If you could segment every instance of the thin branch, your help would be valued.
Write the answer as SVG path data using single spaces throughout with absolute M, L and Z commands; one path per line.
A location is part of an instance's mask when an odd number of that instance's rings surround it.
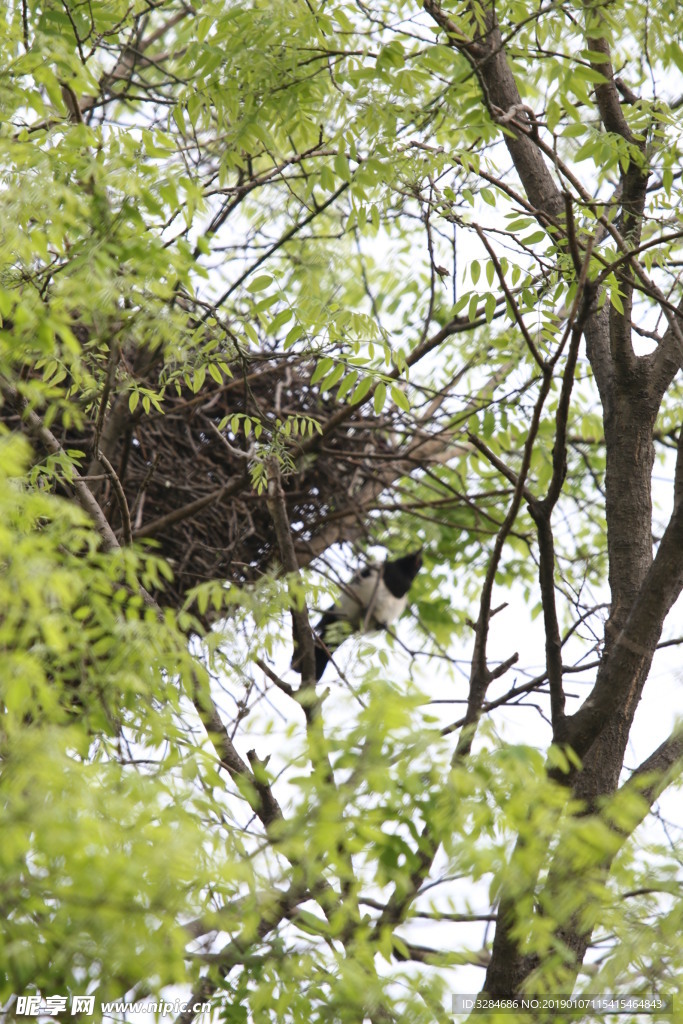
M 518 326 L 521 331 L 527 346 L 534 360 L 542 371 L 544 367 L 544 362 L 519 310 L 517 303 L 507 283 L 502 267 L 495 251 L 479 224 L 474 223 L 473 226 L 480 240 L 486 249 L 506 298 L 510 309 Z
M 552 512 L 559 498 L 566 474 L 566 444 L 569 409 L 579 348 L 585 324 L 591 312 L 595 295 L 595 285 L 587 285 L 586 278 L 593 242 L 590 238 L 577 283 L 577 299 L 581 296 L 581 313 L 572 327 L 572 332 L 556 415 L 555 439 L 553 449 L 553 472 L 546 496 L 542 501 L 532 500 L 529 504 L 529 511 L 536 524 L 539 548 L 539 575 L 544 621 L 547 672 L 550 689 L 551 716 L 554 742 L 563 743 L 566 733 L 565 700 L 562 678 L 562 644 L 556 606 L 554 541 L 551 523 Z M 551 365 L 556 363 L 562 348 L 560 345 Z
M 344 182 L 325 202 L 318 206 L 306 217 L 294 225 L 287 231 L 248 268 L 236 280 L 215 302 L 216 307 L 221 306 L 245 280 L 277 251 L 330 206 L 349 188 L 351 182 Z
M 482 587 L 479 615 L 475 627 L 475 638 L 465 727 L 459 739 L 455 756 L 459 757 L 469 751 L 474 734 L 473 728 L 479 717 L 482 705 L 490 680 L 490 674 L 487 664 L 487 643 L 493 586 L 504 545 L 517 517 L 525 489 L 533 449 L 540 424 L 542 410 L 550 390 L 552 375 L 546 366 L 532 416 L 522 458 L 522 463 L 511 501 L 501 528 L 497 535 Z
M 129 547 L 132 543 L 132 531 L 130 514 L 126 497 L 123 487 L 117 473 L 108 459 L 101 450 L 97 450 L 97 457 L 111 483 L 115 493 L 121 516 L 123 537 L 124 544 Z
M 195 675 L 194 684 L 193 703 L 220 759 L 220 763 L 227 771 L 267 830 L 272 826 L 273 822 L 283 820 L 282 811 L 269 785 L 263 782 L 262 772 L 253 772 L 239 755 L 231 739 L 214 702 L 207 690 L 200 686 L 198 679 Z
M 264 660 L 259 657 L 255 657 L 254 662 L 273 683 L 289 697 L 295 698 L 296 692 L 292 686 L 280 678 L 267 664 Z
M 296 578 L 298 586 L 295 591 L 290 584 L 288 588 L 290 594 L 293 643 L 301 673 L 302 680 L 301 685 L 302 690 L 314 691 L 316 682 L 315 661 L 315 646 L 306 603 L 301 601 L 302 584 L 287 511 L 285 494 L 282 485 L 279 462 L 275 456 L 268 459 L 268 507 L 273 524 L 284 571 L 292 578 Z M 314 705 L 306 701 L 304 708 L 308 718 L 313 712 Z
M 23 399 L 14 387 L 4 380 L 0 380 L 0 389 L 5 399 L 21 411 L 22 421 L 26 426 L 28 432 L 38 440 L 52 455 L 66 459 L 66 453 L 54 434 L 43 424 L 39 416 L 32 410 L 27 407 Z M 119 548 L 119 543 L 104 513 L 87 485 L 74 466 L 72 479 L 68 481 L 78 503 L 90 517 L 102 539 L 105 550 L 111 551 Z
M 180 1013 L 176 1020 L 176 1024 L 191 1024 L 197 1015 L 194 1006 L 208 1001 L 219 987 L 221 979 L 225 978 L 235 966 L 243 963 L 247 945 L 255 946 L 283 921 L 291 918 L 300 904 L 312 897 L 305 883 L 297 880 L 293 882 L 287 890 L 269 901 L 263 896 L 266 907 L 258 923 L 252 930 L 252 936 L 248 942 L 241 936 L 227 943 L 219 952 L 213 960 L 213 969 L 210 975 L 202 977 L 195 987 L 187 1003 L 187 1009 Z
M 244 490 L 244 479 L 240 477 L 230 482 L 216 488 L 204 496 L 147 523 L 133 532 L 134 539 L 140 539 L 148 536 L 152 536 L 162 529 L 175 523 L 192 517 L 208 505 L 239 493 Z

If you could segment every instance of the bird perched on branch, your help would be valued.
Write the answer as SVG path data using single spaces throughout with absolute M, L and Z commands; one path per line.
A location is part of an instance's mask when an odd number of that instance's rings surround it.
M 422 564 L 422 552 L 420 550 L 397 559 L 368 565 L 354 575 L 350 581 L 342 587 L 342 593 L 334 606 L 324 612 L 315 629 L 315 673 L 316 681 L 320 679 L 331 656 L 350 634 L 384 629 L 397 619 L 406 608 L 408 591 Z M 292 666 L 300 671 L 295 659 Z

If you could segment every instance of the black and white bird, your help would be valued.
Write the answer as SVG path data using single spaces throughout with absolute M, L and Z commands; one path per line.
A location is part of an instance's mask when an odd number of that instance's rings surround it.
M 333 653 L 350 634 L 384 629 L 400 617 L 407 604 L 409 589 L 422 564 L 422 551 L 418 550 L 401 558 L 368 565 L 354 575 L 350 581 L 342 587 L 342 593 L 334 606 L 324 612 L 315 629 L 315 671 L 316 681 L 320 679 Z

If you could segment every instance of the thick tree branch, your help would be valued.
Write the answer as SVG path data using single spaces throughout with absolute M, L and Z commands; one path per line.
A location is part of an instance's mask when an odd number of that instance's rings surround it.
M 437 0 L 424 0 L 423 7 L 433 20 L 447 31 L 449 44 L 463 53 L 471 62 L 481 86 L 486 106 L 494 121 L 506 125 L 504 139 L 529 199 L 542 216 L 548 217 L 550 222 L 560 218 L 564 207 L 562 196 L 536 144 L 530 137 L 532 126 L 527 107 L 523 103 L 505 53 L 493 6 L 489 4 L 482 4 L 487 29 L 470 40 L 457 30 L 453 31 Z M 526 126 L 521 130 L 505 120 L 513 109 Z
M 659 394 L 663 395 L 671 383 L 683 364 L 683 298 L 676 307 L 676 312 L 668 322 L 668 327 L 657 348 L 648 359 L 652 365 L 652 374 L 653 386 Z
M 644 580 L 626 621 L 611 645 L 609 658 L 603 660 L 594 689 L 582 706 L 568 721 L 567 741 L 580 757 L 584 756 L 604 726 L 606 720 L 619 708 L 631 719 L 660 637 L 665 618 L 683 588 L 683 506 L 679 499 L 659 546 L 656 556 Z
M 683 766 L 683 728 L 678 728 L 646 759 L 634 770 L 628 781 L 624 784 L 624 788 L 636 785 L 639 792 L 651 807 L 661 794 L 679 775 Z M 658 776 L 643 788 L 640 781 L 652 775 Z
M 551 717 L 553 729 L 553 739 L 555 743 L 563 743 L 566 735 L 565 708 L 565 698 L 563 686 L 561 640 L 556 608 L 554 571 L 555 567 L 554 544 L 550 516 L 543 508 L 533 502 L 529 507 L 531 515 L 536 523 L 539 549 L 539 579 L 544 619 L 545 642 L 547 674 L 550 690 Z
M 610 48 L 607 40 L 604 36 L 595 34 L 590 28 L 587 40 L 589 50 L 604 55 L 600 61 L 591 58 L 591 66 L 595 72 L 602 76 L 604 80 L 596 83 L 595 94 L 602 122 L 607 131 L 619 135 L 631 144 L 635 141 L 622 109 L 611 60 Z M 593 9 L 590 15 L 593 19 L 603 20 L 598 9 Z

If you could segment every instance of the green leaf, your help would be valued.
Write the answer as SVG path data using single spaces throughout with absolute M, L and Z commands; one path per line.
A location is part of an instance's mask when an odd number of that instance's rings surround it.
M 370 390 L 373 383 L 373 377 L 367 376 L 362 378 L 352 393 L 349 401 L 352 405 L 361 402 Z
M 533 245 L 547 240 L 547 237 L 545 231 L 536 231 L 522 239 L 522 244 L 527 245 Z
M 345 366 L 340 363 L 335 366 L 324 378 L 319 384 L 320 392 L 323 393 L 332 389 L 342 377 L 345 371 Z
M 337 175 L 340 178 L 344 181 L 349 181 L 351 176 L 349 164 L 347 156 L 344 153 L 340 152 L 334 157 L 334 168 Z
M 261 275 L 251 280 L 246 286 L 248 291 L 253 292 L 258 292 L 263 290 L 271 285 L 273 281 L 272 277 L 268 275 Z
M 404 391 L 398 385 L 392 385 L 390 390 L 392 401 L 401 409 L 406 412 L 410 412 L 410 403 L 408 398 Z
M 346 375 L 339 386 L 337 393 L 337 400 L 339 401 L 355 386 L 358 379 L 358 371 L 353 370 Z
M 319 381 L 330 371 L 334 363 L 333 359 L 330 357 L 323 357 L 318 362 L 311 378 L 311 385 L 315 385 Z

